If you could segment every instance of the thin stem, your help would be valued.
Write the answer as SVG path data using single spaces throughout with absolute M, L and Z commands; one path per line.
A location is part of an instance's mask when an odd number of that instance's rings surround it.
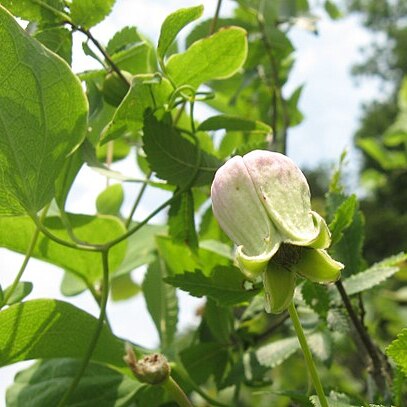
M 143 184 L 140 190 L 132 208 L 128 217 L 125 224 L 126 228 L 128 228 L 134 215 L 137 208 L 143 196 L 148 184 L 149 179 L 150 180 L 152 173 L 153 172 L 149 172 L 149 173 L 146 180 Z
M 174 379 L 170 376 L 168 378 L 162 385 L 167 391 L 170 395 L 177 403 L 180 407 L 193 407 L 193 405 L 184 392 Z
M 9 299 L 10 299 L 18 285 L 24 273 L 35 248 L 40 232 L 40 228 L 36 227 L 30 243 L 28 248 L 23 262 L 11 286 L 8 290 L 3 300 L 3 304 L 2 305 L 6 305 Z M 45 217 L 49 207 L 46 207 L 43 212 L 39 221 L 42 223 Z M 1 303 L 0 307 L 1 308 Z
M 82 27 L 78 26 L 70 21 L 67 20 L 66 23 L 70 25 L 74 30 L 81 32 L 92 42 L 101 53 L 104 57 L 109 65 L 112 69 L 121 79 L 125 84 L 129 86 L 131 85 L 127 78 L 123 74 L 120 69 L 115 63 L 105 49 L 96 38 L 92 35 L 90 31 Z
M 86 251 L 96 252 L 100 252 L 106 248 L 100 245 L 94 245 L 80 244 L 64 240 L 58 237 L 49 231 L 39 220 L 36 214 L 29 214 L 39 230 L 47 237 L 57 243 L 66 247 L 79 250 Z
M 217 23 L 218 21 L 220 11 L 222 2 L 222 0 L 218 0 L 216 10 L 210 26 L 209 35 L 211 35 L 215 32 Z
M 326 399 L 322 385 L 315 365 L 312 356 L 310 349 L 306 340 L 305 335 L 300 322 L 295 306 L 292 301 L 288 309 L 289 313 L 295 330 L 303 353 L 307 367 L 311 377 L 313 384 L 318 396 L 321 406 L 322 407 L 329 407 L 328 403 Z
M 76 389 L 88 365 L 99 338 L 102 331 L 106 315 L 106 310 L 109 291 L 109 277 L 108 250 L 101 252 L 103 269 L 103 283 L 99 317 L 97 323 L 96 328 L 91 339 L 87 350 L 79 370 L 77 373 L 70 386 L 63 396 L 58 405 L 58 407 L 63 407 L 66 405 Z
M 335 283 L 345 307 L 354 326 L 373 364 L 373 376 L 377 386 L 383 391 L 386 383 L 391 383 L 391 376 L 390 371 L 386 363 L 382 364 L 382 360 L 386 359 L 383 355 L 381 360 L 378 348 L 373 343 L 365 327 L 357 316 L 354 310 L 350 300 L 341 281 L 340 280 Z

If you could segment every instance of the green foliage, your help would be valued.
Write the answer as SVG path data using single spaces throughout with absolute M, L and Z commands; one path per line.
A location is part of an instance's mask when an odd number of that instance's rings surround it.
M 231 267 L 218 267 L 213 270 L 210 276 L 204 275 L 200 269 L 193 272 L 188 271 L 182 274 L 177 274 L 165 279 L 166 282 L 180 288 L 194 296 L 201 297 L 205 295 L 212 299 L 221 305 L 229 305 L 236 304 L 247 301 L 259 291 L 255 289 L 244 290 L 244 278 L 238 269 Z
M 171 86 L 167 79 L 161 79 L 153 75 L 138 75 L 133 78 L 130 90 L 116 111 L 110 123 L 103 132 L 103 142 L 111 141 L 125 134 L 134 138 L 139 138 L 139 132 L 143 126 L 144 114 L 147 109 L 152 108 L 159 110 L 167 102 L 171 92 Z
M 178 33 L 187 25 L 197 19 L 202 15 L 203 11 L 203 6 L 197 6 L 195 7 L 180 9 L 173 13 L 168 16 L 163 23 L 161 29 L 160 36 L 158 41 L 157 52 L 159 57 L 163 59 L 171 45 L 175 39 Z
M 74 248 L 64 247 L 44 236 L 40 235 L 36 246 L 33 252 L 33 257 L 46 261 L 61 267 L 83 279 L 88 285 L 100 280 L 102 273 L 101 257 L 99 253 L 74 250 Z M 121 235 L 124 231 L 124 227 L 118 219 L 113 217 L 80 215 L 68 214 L 67 218 L 74 234 L 83 241 L 98 244 L 103 244 Z M 35 230 L 35 226 L 30 217 L 0 217 L 0 228 L 3 232 L 0 236 L 0 246 L 22 253 L 26 252 Z M 48 217 L 45 224 L 55 235 L 69 241 L 71 237 L 60 217 Z M 126 250 L 126 241 L 113 248 L 109 259 L 109 265 L 112 270 L 118 268 L 124 258 Z
M 201 150 L 192 142 L 182 136 L 179 131 L 164 121 L 159 121 L 151 114 L 146 114 L 144 123 L 143 136 L 144 150 L 147 156 L 147 160 L 152 170 L 156 173 L 158 177 L 167 181 L 171 184 L 183 187 L 191 185 L 199 186 L 209 184 L 212 180 L 215 172 L 221 163 L 213 156 Z
M 144 279 L 142 287 L 147 307 L 157 329 L 160 339 L 161 347 L 165 350 L 169 348 L 174 340 L 178 318 L 178 302 L 175 290 L 174 288 L 164 283 L 164 278 L 168 275 L 165 266 L 161 261 L 157 260 L 150 264 Z
M 21 407 L 29 405 L 33 407 L 39 407 L 57 405 L 63 394 L 68 389 L 80 366 L 80 361 L 69 359 L 53 359 L 39 362 L 18 374 L 13 385 L 7 390 L 7 405 L 11 407 Z M 74 396 L 66 406 L 113 407 L 123 407 L 128 406 L 141 386 L 138 382 L 104 365 L 91 363 L 86 370 Z
M 168 60 L 166 64 L 166 71 L 174 83 L 178 86 L 185 85 L 189 85 L 196 88 L 201 84 L 210 80 L 227 78 L 233 75 L 244 64 L 247 54 L 247 33 L 242 28 L 236 27 L 230 27 L 222 30 L 205 39 L 199 40 L 190 46 L 184 53 L 172 55 Z
M 51 201 L 54 191 L 54 183 L 63 167 L 66 156 L 82 141 L 86 127 L 87 105 L 80 83 L 64 62 L 27 35 L 8 12 L 0 5 L 0 39 L 3 56 L 0 63 L 0 76 L 5 79 L 0 90 L 0 140 L 2 148 L 0 158 L 0 166 L 2 174 L 2 181 L 0 185 L 0 215 L 17 215 L 26 212 L 35 213 Z
M 27 302 L 16 304 L 0 312 L 0 343 L 2 351 L 0 359 L 0 366 L 8 365 L 19 361 L 43 358 L 81 358 L 85 354 L 89 337 L 94 331 L 97 322 L 94 317 L 70 304 L 61 301 L 51 300 L 33 300 Z M 102 330 L 98 343 L 93 351 L 92 360 L 103 362 L 119 367 L 124 367 L 122 357 L 124 350 L 124 343 L 114 336 L 106 326 Z
M 113 6 L 116 0 L 72 0 L 69 7 L 71 12 L 72 21 L 79 26 L 89 28 L 99 23 L 110 13 Z
M 397 337 L 387 348 L 386 352 L 395 362 L 401 369 L 406 376 L 407 374 L 407 328 L 404 328 Z
M 116 216 L 120 215 L 120 210 L 123 203 L 124 197 L 123 187 L 119 184 L 114 184 L 105 189 L 97 198 L 96 205 L 98 213 L 105 215 L 111 215 Z
M 237 267 L 231 240 L 224 234 L 210 207 L 210 183 L 224 159 L 256 149 L 268 149 L 285 153 L 291 128 L 304 119 L 298 106 L 303 88 L 287 89 L 299 41 L 290 41 L 294 25 L 316 33 L 315 12 L 325 7 L 323 18 L 340 18 L 342 4 L 326 0 L 315 9 L 307 0 L 284 1 L 237 0 L 232 14 L 220 9 L 220 14 L 196 24 L 204 9 L 200 6 L 177 9 L 163 21 L 157 47 L 142 34 L 144 27 L 120 27 L 104 47 L 92 30 L 111 12 L 115 0 L 3 0 L 0 13 L 0 247 L 26 255 L 19 271 L 3 267 L 12 284 L 0 288 L 0 367 L 33 358 L 41 360 L 19 373 L 7 393 L 7 406 L 56 406 L 65 394 L 67 406 L 112 406 L 170 407 L 182 396 L 169 381 L 160 386 L 140 385 L 126 366 L 124 341 L 115 336 L 116 322 L 110 318 L 110 301 L 143 300 L 161 341 L 146 348 L 133 347 L 137 354 L 133 361 L 127 352 L 127 367 L 134 367 L 146 353 L 163 352 L 171 365 L 171 376 L 195 405 L 254 406 L 320 405 L 308 380 L 294 328 L 286 313 L 275 315 L 265 312 L 264 275 L 250 282 Z M 346 154 L 342 154 L 338 170 L 334 173 L 325 202 L 326 217 L 332 236 L 330 255 L 345 264 L 341 280 L 350 302 L 344 305 L 335 285 L 317 285 L 299 278 L 291 284 L 294 300 L 330 406 L 404 405 L 406 362 L 405 263 L 405 161 L 407 86 L 391 66 L 382 76 L 398 78 L 398 96 L 371 107 L 357 142 L 367 155 L 373 182 L 379 182 L 367 200 L 359 202 L 355 195 L 345 193 L 341 180 Z M 51 299 L 29 300 L 33 286 L 23 274 L 33 257 L 60 267 L 65 271 L 60 290 L 64 296 L 91 295 L 99 308 L 97 319 L 71 304 Z M 99 176 L 107 177 L 106 188 L 91 202 L 98 214 L 83 214 L 71 187 L 84 163 Z M 203 299 L 195 311 L 196 325 L 177 330 L 184 317 L 177 298 L 178 288 Z M 383 9 L 390 16 L 389 2 L 349 0 L 361 7 L 371 7 L 369 26 L 383 31 Z M 403 71 L 403 27 L 398 22 L 387 34 L 394 39 L 395 65 Z M 309 178 L 316 209 L 323 214 L 325 187 L 318 176 Z M 100 67 L 75 75 L 68 65 L 76 66 L 81 40 L 83 53 Z M 383 371 L 391 375 L 381 351 L 400 332 L 386 350 L 398 368 L 393 383 L 382 381 Z M 267 289 L 279 300 L 282 270 L 277 270 Z M 126 311 L 126 323 L 141 332 L 136 313 Z M 188 24 L 186 45 L 178 48 L 177 37 Z M 29 23 L 25 31 L 3 7 Z M 365 342 L 370 340 L 382 366 L 378 365 Z M 146 272 L 141 286 L 136 274 Z M 87 200 L 87 187 L 79 192 Z M 377 213 L 378 202 L 387 205 Z

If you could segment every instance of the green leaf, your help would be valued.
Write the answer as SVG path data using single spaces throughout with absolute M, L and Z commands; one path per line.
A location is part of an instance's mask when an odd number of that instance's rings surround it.
M 351 224 L 341 231 L 342 236 L 331 249 L 332 257 L 336 260 L 342 262 L 345 266 L 342 272 L 343 277 L 359 273 L 364 265 L 364 260 L 362 255 L 362 251 L 364 239 L 364 225 L 365 223 L 363 213 L 359 210 L 359 206 L 356 202 L 356 207 Z M 348 199 L 341 193 L 331 193 L 327 196 L 330 203 L 328 210 L 331 214 L 336 212 L 340 206 Z
M 70 272 L 82 278 L 90 284 L 99 280 L 102 275 L 101 253 L 81 251 L 63 246 L 51 240 L 40 234 L 32 256 L 61 267 Z M 96 244 L 103 244 L 118 237 L 124 233 L 125 229 L 119 219 L 113 217 L 68 214 L 67 217 L 76 236 L 83 241 Z M 36 227 L 30 217 L 0 217 L 0 246 L 25 254 L 30 243 Z M 62 221 L 59 217 L 50 217 L 45 220 L 45 225 L 53 234 L 67 241 L 71 241 Z M 115 270 L 123 260 L 126 249 L 126 242 L 122 242 L 109 251 L 109 264 L 110 270 Z
M 198 250 L 198 239 L 195 228 L 194 207 L 194 202 L 191 190 L 187 190 L 175 199 L 170 206 L 168 223 L 169 225 L 169 234 L 174 240 L 174 242 L 186 244 L 188 246 L 193 250 Z
M 57 54 L 62 58 L 70 65 L 72 61 L 72 32 L 62 27 L 52 27 L 39 31 L 35 33 L 34 37 L 39 41 L 46 47 Z
M 230 27 L 221 30 L 209 37 L 199 40 L 191 45 L 184 53 L 172 55 L 168 60 L 166 67 L 166 71 L 176 85 L 179 86 L 186 84 L 196 88 L 201 84 L 211 80 L 228 78 L 238 71 L 242 66 L 245 61 L 247 54 L 247 34 L 245 30 L 239 27 Z
M 27 211 L 35 213 L 52 200 L 54 193 L 54 184 L 63 167 L 66 156 L 81 143 L 86 130 L 87 102 L 80 83 L 67 64 L 28 35 L 5 9 L 0 6 L 0 42 L 1 46 L 0 75 L 3 81 L 0 91 L 0 141 L 1 145 L 0 162 L 1 179 L 0 186 L 0 215 L 18 215 Z
M 135 296 L 141 292 L 141 288 L 138 284 L 134 282 L 129 274 L 125 274 L 127 275 L 122 275 L 117 277 L 113 277 L 111 281 L 111 299 L 114 301 L 121 301 L 126 300 Z
M 109 42 L 106 49 L 111 58 L 120 69 L 127 71 L 133 74 L 147 73 L 156 71 L 156 66 L 155 53 L 152 44 L 141 35 L 138 32 L 136 27 L 125 27 L 116 33 Z
M 200 186 L 212 183 L 215 171 L 221 164 L 217 158 L 203 151 L 200 152 L 200 164 L 197 163 L 198 155 L 197 147 L 191 142 L 182 136 L 178 130 L 163 121 L 158 121 L 153 114 L 146 114 L 144 124 L 144 133 L 143 137 L 144 149 L 151 169 L 155 172 L 158 177 L 167 181 L 171 184 L 180 186 L 184 186 L 193 181 L 193 186 Z M 197 169 L 196 177 L 193 176 Z
M 102 144 L 115 139 L 125 134 L 134 138 L 138 138 L 143 125 L 145 111 L 149 108 L 158 109 L 166 104 L 172 92 L 172 87 L 169 81 L 164 78 L 157 82 L 158 79 L 153 75 L 136 75 L 133 79 L 131 87 L 129 91 L 116 111 L 111 122 L 105 129 L 102 136 Z
M 304 300 L 309 307 L 318 314 L 321 318 L 325 320 L 330 307 L 330 298 L 329 294 L 328 289 L 325 285 L 317 284 L 307 280 L 303 285 L 301 289 L 301 293 Z
M 187 25 L 193 21 L 197 19 L 202 15 L 204 8 L 201 4 L 200 6 L 193 7 L 180 9 L 166 17 L 166 18 L 161 27 L 160 35 L 157 48 L 157 52 L 159 57 L 163 59 L 166 53 L 180 31 Z
M 204 317 L 207 324 L 213 336 L 219 343 L 228 344 L 232 333 L 233 329 L 233 316 L 229 307 L 220 306 L 214 301 L 208 299 L 205 306 Z
M 33 284 L 30 282 L 19 282 L 12 294 L 8 299 L 6 304 L 11 305 L 21 301 L 31 293 L 33 288 Z M 4 297 L 6 297 L 9 295 L 9 291 L 12 287 L 8 287 L 4 292 Z
M 174 341 L 178 319 L 178 302 L 175 288 L 164 283 L 163 279 L 167 274 L 165 266 L 160 260 L 157 260 L 149 266 L 143 282 L 142 287 L 147 308 L 153 320 L 158 332 L 162 349 L 168 349 Z
M 97 322 L 96 318 L 68 303 L 55 300 L 42 299 L 16 304 L 0 312 L 0 366 L 4 366 L 25 360 L 44 358 L 58 358 L 63 357 L 82 358 L 87 350 L 89 341 L 95 330 Z M 105 326 L 93 351 L 92 360 L 104 362 L 121 368 L 125 366 L 123 359 L 124 343 L 114 336 L 109 329 Z
M 350 226 L 353 220 L 356 208 L 357 208 L 357 199 L 355 195 L 351 195 L 342 203 L 336 211 L 333 219 L 329 226 L 331 233 L 331 245 L 335 244 L 342 238 L 343 232 L 346 229 Z
M 146 224 L 135 233 L 128 238 L 126 253 L 124 258 L 117 269 L 114 272 L 114 276 L 117 277 L 123 275 L 128 274 L 137 268 L 143 265 L 152 263 L 156 257 L 155 251 L 156 249 L 156 245 L 155 236 L 166 233 L 167 226 Z M 131 227 L 135 225 L 134 222 Z
M 65 5 L 63 0 L 43 0 L 39 1 L 33 0 L 21 0 L 17 1 L 13 0 L 2 0 L 1 4 L 16 16 L 28 21 L 45 22 L 51 23 L 64 18 L 59 14 L 63 11 Z
M 397 264 L 407 260 L 407 253 L 399 253 L 401 254 L 389 258 L 375 264 L 363 272 L 351 276 L 343 281 L 344 287 L 348 295 L 354 295 L 372 288 L 380 284 L 384 281 L 392 276 L 400 270 Z
M 95 25 L 104 20 L 106 16 L 110 13 L 115 2 L 115 0 L 72 0 L 72 2 L 70 5 L 70 9 L 72 21 L 77 25 L 87 28 L 89 28 Z
M 103 191 L 98 195 L 96 202 L 96 206 L 98 213 L 106 215 L 111 215 L 115 216 L 120 215 L 120 210 L 124 200 L 124 192 L 121 184 L 114 184 L 109 186 Z
M 281 364 L 299 349 L 300 347 L 297 337 L 291 337 L 275 341 L 268 344 L 260 347 L 255 351 L 255 355 L 258 361 L 261 365 L 269 368 L 273 368 Z
M 218 343 L 207 342 L 209 343 L 201 343 L 187 348 L 180 352 L 181 361 L 188 373 L 195 383 L 200 384 L 204 383 L 211 375 L 214 375 L 216 380 L 219 382 L 224 372 L 228 358 L 228 346 L 223 346 Z
M 390 356 L 401 369 L 406 376 L 407 374 L 407 328 L 404 328 L 398 335 L 396 339 L 387 347 L 386 352 L 388 356 Z
M 12 386 L 8 388 L 6 396 L 7 407 L 23 407 L 28 406 L 33 407 L 56 406 L 64 393 L 68 390 L 80 367 L 81 361 L 69 359 L 50 359 L 52 360 L 41 361 L 18 373 Z M 128 406 L 143 385 L 130 377 L 108 367 L 97 363 L 90 363 L 83 375 L 80 382 L 65 406 L 70 407 L 123 407 Z
M 215 301 L 219 304 L 224 306 L 238 304 L 249 300 L 259 292 L 255 289 L 249 290 L 244 289 L 245 278 L 238 268 L 220 266 L 215 268 L 210 276 L 205 276 L 200 269 L 193 272 L 186 272 L 182 274 L 177 274 L 173 276 L 165 278 L 166 282 L 188 292 L 192 295 L 198 297 L 207 296 Z
M 62 294 L 67 297 L 75 296 L 87 290 L 87 286 L 83 279 L 79 278 L 74 274 L 70 272 L 65 271 L 61 284 L 60 289 Z
M 341 12 L 333 1 L 329 0 L 326 0 L 324 4 L 325 11 L 326 11 L 331 19 L 336 20 L 342 17 L 342 13 Z
M 219 115 L 217 116 L 213 116 L 207 119 L 199 125 L 198 130 L 201 131 L 213 131 L 217 130 L 224 129 L 228 131 L 240 131 L 258 133 L 270 133 L 272 130 L 270 126 L 260 121 L 255 121 L 242 118 L 225 115 Z

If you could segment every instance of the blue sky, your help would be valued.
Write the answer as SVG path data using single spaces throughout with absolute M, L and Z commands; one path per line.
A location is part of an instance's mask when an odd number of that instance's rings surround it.
M 358 59 L 358 48 L 369 43 L 370 37 L 360 26 L 357 19 L 350 18 L 334 22 L 327 20 L 322 11 L 318 37 L 298 28 L 290 35 L 296 48 L 296 63 L 289 83 L 286 90 L 288 95 L 296 86 L 305 83 L 305 87 L 300 103 L 305 119 L 303 123 L 289 132 L 288 155 L 303 167 L 313 167 L 320 161 L 335 162 L 344 148 L 350 149 L 349 160 L 352 169 L 357 168 L 358 156 L 352 148 L 352 135 L 358 125 L 361 102 L 377 94 L 377 90 L 370 81 L 357 88 L 349 74 L 351 65 Z M 117 0 L 115 8 L 107 20 L 92 30 L 94 36 L 104 43 L 119 29 L 127 25 L 139 26 L 143 32 L 156 42 L 161 24 L 166 15 L 178 8 L 199 4 L 203 1 L 189 0 L 166 1 L 162 0 Z M 152 346 L 158 341 L 154 327 L 145 309 L 144 301 L 141 296 L 129 301 L 109 305 L 108 314 L 115 333 L 146 346 Z M 23 279 L 34 283 L 35 288 L 30 298 L 50 297 L 64 299 L 59 292 L 62 270 L 33 259 L 30 263 Z M 105 186 L 105 179 L 85 168 L 81 173 L 70 198 L 70 209 L 76 212 L 95 213 L 94 199 Z M 0 249 L 0 262 L 2 268 L 0 283 L 4 288 L 10 284 L 22 261 L 22 256 Z M 180 329 L 196 322 L 195 310 L 200 301 L 180 293 L 181 304 Z M 22 367 L 15 365 L 0 369 L 0 407 L 4 404 L 5 388 L 12 382 L 14 373 Z M 85 294 L 68 300 L 80 307 L 96 315 L 97 308 L 89 295 Z M 94 67 L 90 61 L 82 56 L 80 42 L 76 42 L 74 58 L 76 62 L 73 68 L 77 71 Z M 139 215 L 141 219 L 151 208 L 151 202 L 159 202 L 163 197 L 162 193 L 154 193 L 146 196 Z M 213 15 L 217 0 L 207 0 L 205 4 L 205 16 Z M 118 165 L 118 169 L 124 172 L 133 171 L 130 160 Z M 233 1 L 225 0 L 222 13 L 226 14 L 233 7 Z M 134 273 L 135 280 L 141 282 L 142 270 Z M 131 194 L 136 189 L 134 185 L 125 190 Z

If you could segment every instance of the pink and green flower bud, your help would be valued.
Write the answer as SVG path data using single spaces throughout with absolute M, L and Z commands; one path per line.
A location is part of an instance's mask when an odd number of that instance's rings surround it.
M 292 160 L 281 154 L 269 151 L 255 150 L 243 156 L 235 156 L 227 162 L 217 171 L 212 186 L 211 194 L 214 214 L 223 230 L 237 245 L 236 257 L 242 271 L 251 278 L 255 277 L 263 273 L 263 281 L 271 312 L 280 312 L 287 308 L 292 298 L 295 285 L 295 272 L 313 281 L 323 283 L 336 281 L 339 277 L 343 265 L 330 258 L 325 250 L 330 244 L 330 234 L 326 223 L 322 217 L 311 209 L 310 192 L 306 178 Z M 288 254 L 295 257 L 287 262 L 284 257 Z M 270 260 L 277 254 L 278 261 Z

